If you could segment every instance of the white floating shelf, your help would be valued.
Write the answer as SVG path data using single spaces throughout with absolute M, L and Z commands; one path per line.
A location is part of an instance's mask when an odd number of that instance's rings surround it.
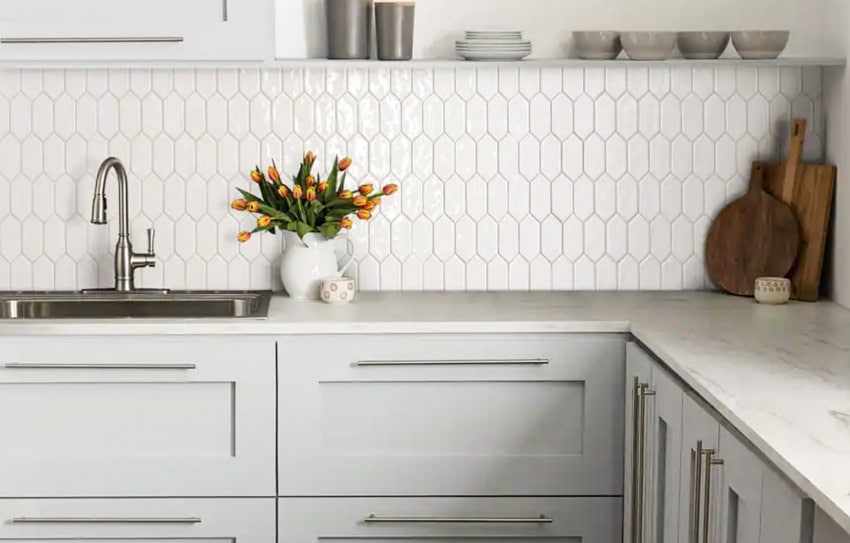
M 355 68 L 359 69 L 400 68 L 418 69 L 496 67 L 500 66 L 541 68 L 546 67 L 564 68 L 603 67 L 615 68 L 638 67 L 793 67 L 807 66 L 828 67 L 844 67 L 847 59 L 832 57 L 788 57 L 771 60 L 745 60 L 738 58 L 723 58 L 716 60 L 693 60 L 677 58 L 660 61 L 632 61 L 625 58 L 608 61 L 594 61 L 561 58 L 549 59 L 528 59 L 521 61 L 469 61 L 461 59 L 415 59 L 408 61 L 352 60 L 306 59 L 282 59 L 260 62 L 253 61 L 201 62 L 181 61 L 177 62 L 111 61 L 71 62 L 0 61 L 0 69 L 27 69 L 31 68 L 54 69 L 119 68 L 201 69 L 222 68 L 236 69 L 243 68 L 287 68 L 291 69 L 308 68 Z

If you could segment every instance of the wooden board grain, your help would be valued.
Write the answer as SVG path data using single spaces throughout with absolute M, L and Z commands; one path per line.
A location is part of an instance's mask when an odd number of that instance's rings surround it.
M 798 169 L 796 180 L 792 191 L 788 192 L 785 184 L 784 165 L 764 164 L 767 178 L 765 189 L 768 193 L 780 198 L 788 198 L 788 203 L 800 222 L 801 234 L 800 254 L 797 263 L 788 275 L 792 281 L 793 298 L 805 301 L 818 301 L 825 248 L 835 188 L 837 171 L 836 167 L 827 165 L 801 164 Z
M 709 231 L 706 243 L 706 264 L 709 275 L 716 284 L 728 292 L 740 295 L 752 295 L 755 278 L 762 276 L 785 276 L 791 269 L 796 260 L 800 244 L 800 229 L 799 222 L 790 208 L 763 190 L 766 170 L 763 164 L 753 164 L 750 189 L 744 196 L 731 203 L 718 214 Z

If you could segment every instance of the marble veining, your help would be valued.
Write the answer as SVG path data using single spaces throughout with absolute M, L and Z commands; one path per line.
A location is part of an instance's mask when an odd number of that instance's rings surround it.
M 243 334 L 248 335 L 416 333 L 631 333 L 744 435 L 764 455 L 846 531 L 850 532 L 850 356 L 850 312 L 828 301 L 815 304 L 792 303 L 786 306 L 761 306 L 749 300 L 707 292 L 607 292 L 400 293 L 359 293 L 355 304 L 334 306 L 275 297 L 266 320 L 58 322 L 0 322 L 0 336 L 112 334 L 116 336 L 146 334 L 193 335 Z

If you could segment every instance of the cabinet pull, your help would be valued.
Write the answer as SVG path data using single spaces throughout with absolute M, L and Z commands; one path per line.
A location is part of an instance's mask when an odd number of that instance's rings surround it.
M 714 458 L 715 451 L 712 449 L 705 449 L 700 452 L 705 456 L 705 481 L 704 504 L 704 514 L 702 526 L 703 534 L 703 543 L 709 543 L 709 524 L 711 505 L 711 482 L 712 466 L 723 464 L 723 460 L 718 458 Z
M 62 363 L 7 363 L 2 366 L 7 369 L 67 369 L 90 370 L 100 370 L 104 369 L 113 370 L 189 370 L 196 369 L 196 365 L 191 363 L 176 363 L 172 364 L 164 363 L 105 363 L 101 364 L 95 363 L 72 363 L 68 364 Z
M 696 450 L 691 450 L 691 497 L 690 526 L 689 539 L 690 543 L 699 543 L 700 509 L 700 497 L 702 462 L 703 451 L 702 446 L 702 440 L 698 440 L 696 446 Z
M 476 524 L 551 524 L 555 520 L 542 514 L 536 517 L 384 517 L 370 514 L 364 518 L 362 522 L 369 524 L 392 523 L 421 523 Z
M 541 358 L 534 358 L 530 359 L 483 359 L 429 360 L 361 360 L 351 364 L 356 367 L 383 366 L 452 366 L 475 365 L 544 365 L 549 364 L 550 360 Z
M 5 44 L 87 44 L 110 43 L 180 43 L 184 41 L 183 36 L 141 36 L 137 37 L 8 37 L 0 38 L 0 43 Z
M 636 532 L 637 536 L 636 543 L 643 543 L 644 503 L 643 503 L 645 492 L 644 486 L 645 480 L 645 462 L 646 434 L 646 398 L 656 395 L 654 391 L 650 389 L 648 384 L 641 384 L 639 396 L 639 405 L 638 424 L 639 428 L 637 452 L 637 493 L 636 508 L 637 512 L 636 519 Z
M 202 522 L 201 517 L 25 517 L 13 517 L 10 522 L 18 524 L 198 524 Z
M 637 497 L 638 493 L 637 486 L 638 488 L 638 436 L 640 432 L 639 415 L 641 397 L 643 388 L 643 384 L 639 382 L 639 378 L 635 376 L 633 386 L 632 393 L 633 421 L 632 419 L 633 433 L 632 431 L 633 440 L 631 445 L 632 459 L 631 515 L 631 543 L 637 543 L 638 537 L 637 529 L 638 519 L 638 501 Z

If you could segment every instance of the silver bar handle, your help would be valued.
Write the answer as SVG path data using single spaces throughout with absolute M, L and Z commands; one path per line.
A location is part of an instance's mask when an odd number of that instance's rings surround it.
M 636 530 L 637 536 L 637 543 L 643 543 L 644 535 L 644 526 L 645 468 L 646 460 L 645 456 L 646 442 L 646 399 L 655 395 L 655 391 L 649 389 L 649 384 L 643 384 L 641 389 L 639 405 L 639 420 L 638 451 L 637 478 L 638 482 L 637 487 L 637 526 Z
M 548 365 L 551 360 L 542 358 L 532 358 L 530 359 L 463 359 L 429 360 L 424 359 L 418 360 L 361 360 L 353 363 L 352 366 L 359 367 L 382 366 L 453 366 L 476 365 Z
M 542 514 L 536 517 L 428 517 L 408 517 L 404 516 L 396 517 L 387 517 L 379 516 L 373 513 L 365 517 L 362 522 L 370 524 L 422 523 L 432 524 L 437 523 L 461 524 L 550 524 L 555 520 Z
M 711 507 L 711 488 L 712 466 L 723 464 L 723 460 L 718 458 L 714 458 L 715 450 L 711 449 L 706 449 L 701 451 L 705 458 L 705 484 L 703 521 L 702 525 L 703 533 L 703 543 L 709 543 L 709 537 L 710 515 Z
M 155 256 L 155 234 L 156 232 L 154 228 L 147 228 L 147 256 Z
M 702 459 L 703 453 L 702 444 L 702 440 L 698 440 L 696 446 L 696 450 L 691 450 L 691 508 L 690 517 L 691 523 L 689 535 L 689 539 L 691 543 L 699 543 L 700 510 Z
M 129 37 L 8 37 L 0 38 L 0 43 L 5 44 L 89 44 L 112 43 L 180 43 L 184 41 L 184 37 L 180 36 L 131 36 Z
M 2 366 L 7 369 L 62 369 L 85 370 L 100 370 L 104 369 L 113 370 L 189 370 L 196 369 L 196 365 L 192 363 L 102 363 L 7 363 Z
M 32 517 L 20 516 L 11 518 L 11 523 L 22 524 L 198 524 L 202 522 L 201 517 Z

